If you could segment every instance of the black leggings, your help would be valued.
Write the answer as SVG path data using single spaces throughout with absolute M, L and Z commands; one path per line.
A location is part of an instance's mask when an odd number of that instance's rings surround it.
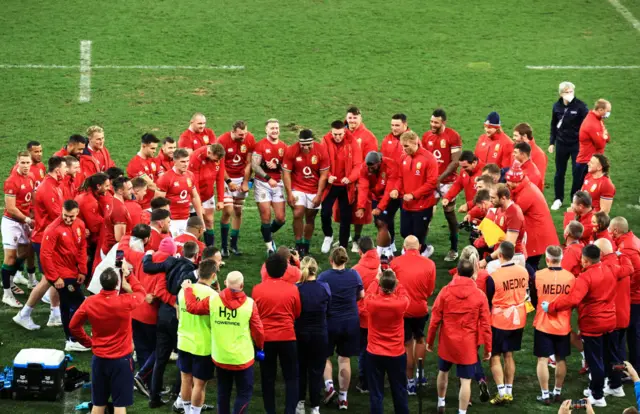
M 331 185 L 329 192 L 322 203 L 321 215 L 322 229 L 325 237 L 329 237 L 333 236 L 332 221 L 333 207 L 337 199 L 339 204 L 340 216 L 340 221 L 339 242 L 341 246 L 346 248 L 348 244 L 350 233 L 350 228 L 352 216 L 352 206 L 349 202 L 347 187 L 345 186 L 335 186 Z

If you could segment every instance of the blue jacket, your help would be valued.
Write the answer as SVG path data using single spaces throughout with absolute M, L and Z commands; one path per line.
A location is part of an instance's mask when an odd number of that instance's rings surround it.
M 580 127 L 589 110 L 586 104 L 575 97 L 568 105 L 564 104 L 563 98 L 560 98 L 553 106 L 550 130 L 550 145 L 578 146 L 579 144 L 579 133 Z
M 189 279 L 194 283 L 198 281 L 194 271 L 198 268 L 195 264 L 189 260 L 183 257 L 177 258 L 172 256 L 167 258 L 164 262 L 158 263 L 153 263 L 151 255 L 145 255 L 143 259 L 143 271 L 148 274 L 165 273 L 167 291 L 173 295 L 177 295 L 181 288 L 181 285 L 184 280 Z M 158 318 L 167 321 L 176 319 L 176 309 L 163 302 L 159 309 Z

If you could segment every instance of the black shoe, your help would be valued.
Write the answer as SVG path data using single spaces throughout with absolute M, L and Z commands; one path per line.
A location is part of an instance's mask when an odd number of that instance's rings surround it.
M 241 256 L 243 253 L 239 250 L 237 246 L 231 246 L 230 250 L 233 255 L 237 256 Z
M 214 406 L 212 403 L 211 405 L 207 404 L 203 404 L 203 405 L 201 409 L 202 412 L 207 411 L 212 411 L 214 410 Z
M 150 400 L 148 404 L 149 408 L 153 409 L 158 408 L 165 406 L 168 402 L 161 399 L 157 400 Z
M 369 390 L 367 386 L 366 386 L 361 382 L 359 382 L 356 386 L 356 390 L 362 394 L 369 394 Z
M 227 247 L 222 247 L 221 250 L 221 256 L 224 258 L 229 258 L 230 254 L 229 255 L 229 251 Z
M 149 389 L 148 388 L 144 381 L 140 376 L 136 374 L 134 377 L 134 382 L 139 392 L 146 396 L 147 398 L 150 397 Z
M 487 384 L 485 380 L 482 380 L 478 382 L 481 394 L 480 395 L 480 400 L 481 402 L 485 402 L 489 401 L 490 397 Z

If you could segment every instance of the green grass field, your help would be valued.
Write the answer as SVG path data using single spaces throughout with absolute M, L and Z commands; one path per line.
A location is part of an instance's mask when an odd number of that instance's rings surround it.
M 584 0 L 559 3 L 551 0 L 498 2 L 485 0 L 446 2 L 362 0 L 311 0 L 197 1 L 30 2 L 6 0 L 2 3 L 0 65 L 59 65 L 76 67 L 52 69 L 14 68 L 0 67 L 0 176 L 4 181 L 17 154 L 31 138 L 42 141 L 46 158 L 63 145 L 70 134 L 81 133 L 91 124 L 104 125 L 109 151 L 122 168 L 137 151 L 140 134 L 151 131 L 159 136 L 179 136 L 194 111 L 203 111 L 217 135 L 226 131 L 236 119 L 247 119 L 251 131 L 261 139 L 263 121 L 274 116 L 280 119 L 285 141 L 292 142 L 295 126 L 311 127 L 319 136 L 353 104 L 363 109 L 364 121 L 380 140 L 388 131 L 390 116 L 398 111 L 408 114 L 410 127 L 421 134 L 428 128 L 431 111 L 440 105 L 447 110 L 450 126 L 460 132 L 466 149 L 473 149 L 488 111 L 498 110 L 508 134 L 517 122 L 530 122 L 541 147 L 547 149 L 550 109 L 557 96 L 557 85 L 565 79 L 577 84 L 577 96 L 591 106 L 597 98 L 608 98 L 614 107 L 607 126 L 613 140 L 606 151 L 613 163 L 611 176 L 618 190 L 611 214 L 626 216 L 634 229 L 640 228 L 639 211 L 630 206 L 638 201 L 635 132 L 640 126 L 637 116 L 640 70 L 527 70 L 526 65 L 640 65 L 638 50 L 639 33 L 610 3 Z M 557 412 L 557 407 L 541 408 L 534 399 L 539 391 L 532 352 L 532 330 L 529 324 L 521 353 L 516 354 L 515 404 L 507 409 L 477 403 L 469 412 Z M 0 365 L 8 364 L 22 347 L 63 347 L 63 330 L 51 328 L 29 333 L 10 321 L 15 311 L 3 306 L 0 311 Z M 239 241 L 246 255 L 228 260 L 226 269 L 241 269 L 247 280 L 247 292 L 259 279 L 259 266 L 264 256 L 252 195 Z M 92 65 L 243 65 L 244 70 L 130 69 L 94 69 L 91 73 L 91 102 L 79 103 L 79 41 L 92 40 Z M 20 402 L 0 400 L 1 413 L 70 413 L 78 402 L 91 399 L 87 391 L 67 393 L 64 403 Z M 448 233 L 440 210 L 431 229 L 440 289 L 449 279 L 443 258 L 448 248 Z M 565 391 L 567 398 L 579 398 L 588 381 L 576 375 L 580 360 L 573 354 Z M 436 412 L 435 357 L 429 354 L 425 367 L 431 380 L 425 390 L 424 412 Z M 633 388 L 627 385 L 625 399 L 608 398 L 609 407 L 596 412 L 618 412 L 634 403 Z M 351 412 L 368 412 L 368 398 L 355 393 L 355 376 L 349 398 Z M 451 379 L 448 396 L 448 413 L 457 410 L 457 380 Z M 258 373 L 250 412 L 263 411 Z M 277 244 L 294 244 L 289 222 L 276 237 Z M 555 169 L 551 158 L 545 195 L 552 202 L 552 179 Z M 138 395 L 130 412 L 147 413 L 146 401 Z M 45 324 L 48 311 L 42 304 L 34 313 L 36 323 Z M 630 0 L 620 2 L 640 18 L 640 5 Z M 76 355 L 79 368 L 88 369 L 89 355 Z M 319 220 L 312 250 L 319 254 Z M 208 401 L 215 401 L 215 383 L 209 387 Z M 411 397 L 410 412 L 418 412 L 417 398 Z M 329 267 L 326 258 L 316 254 L 323 269 Z M 279 408 L 284 402 L 283 392 L 279 392 Z M 387 394 L 387 412 L 393 409 Z M 473 397 L 478 402 L 478 390 L 473 388 Z M 173 366 L 165 378 L 173 378 Z

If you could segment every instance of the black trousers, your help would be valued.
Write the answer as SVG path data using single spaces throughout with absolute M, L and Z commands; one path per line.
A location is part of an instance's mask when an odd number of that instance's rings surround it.
M 349 203 L 347 186 L 335 186 L 331 185 L 326 198 L 322 201 L 321 214 L 322 229 L 325 237 L 329 237 L 333 236 L 332 222 L 333 210 L 334 205 L 337 199 L 339 204 L 340 216 L 339 242 L 341 246 L 346 248 L 348 244 L 350 233 L 350 227 L 352 219 L 352 205 Z
M 532 268 L 534 272 L 538 271 L 540 259 L 542 258 L 542 255 L 538 255 L 536 256 L 529 256 L 526 260 L 526 264 L 530 265 Z
M 575 180 L 575 171 L 577 155 L 579 151 L 579 144 L 572 145 L 568 145 L 560 143 L 557 143 L 555 149 L 555 162 L 556 172 L 554 178 L 554 184 L 555 198 L 564 201 L 565 187 L 565 178 L 569 159 L 571 159 L 571 166 L 572 176 Z M 573 195 L 573 189 L 571 195 Z
M 406 368 L 406 354 L 395 357 L 375 355 L 367 352 L 367 358 L 369 362 L 367 372 L 369 389 L 370 409 L 370 413 L 377 414 L 382 414 L 384 411 L 383 405 L 384 391 L 384 382 L 385 372 L 388 377 L 395 413 L 405 414 L 409 414 L 408 403 Z
M 67 340 L 74 340 L 69 329 L 69 324 L 75 313 L 80 306 L 84 301 L 85 298 L 80 286 L 75 279 L 64 279 L 65 286 L 61 289 L 55 289 L 58 291 L 60 298 L 60 309 L 64 332 Z
M 421 246 L 421 252 L 424 251 L 424 247 L 426 247 L 426 237 L 429 225 L 433 215 L 433 207 L 424 210 L 416 211 L 409 211 L 402 209 L 400 218 L 401 236 L 405 238 L 410 235 L 416 236 Z
M 318 407 L 320 403 L 323 381 L 323 372 L 325 367 L 326 357 L 325 357 L 328 344 L 328 339 L 326 335 L 305 335 L 297 334 L 299 379 L 298 384 L 298 401 L 302 401 L 306 400 L 306 393 L 308 387 L 310 407 Z
M 141 370 L 148 358 L 154 353 L 156 349 L 157 329 L 157 325 L 153 324 L 148 324 L 132 319 L 132 326 L 133 340 L 138 362 L 138 369 Z
M 177 337 L 178 321 L 176 317 L 169 319 L 161 316 L 160 312 L 157 324 L 156 355 L 156 360 L 154 365 L 151 384 L 150 397 L 151 400 L 160 400 L 160 396 L 163 386 L 163 379 L 165 370 L 170 358 L 171 354 L 177 345 Z M 178 390 L 180 386 L 180 376 L 178 376 Z M 176 387 L 174 384 L 174 391 Z
M 573 178 L 573 183 L 572 185 L 571 196 L 573 198 L 574 193 L 580 190 L 584 182 L 584 180 L 588 172 L 588 164 L 577 163 L 575 167 Z
M 277 361 L 279 360 L 285 382 L 285 414 L 294 414 L 295 412 L 298 400 L 298 361 L 296 341 L 275 341 L 271 342 L 265 342 L 264 347 L 265 359 L 260 362 L 261 370 L 261 382 L 263 397 L 264 409 L 267 414 L 276 414 L 275 390 L 275 386 L 277 370 Z

